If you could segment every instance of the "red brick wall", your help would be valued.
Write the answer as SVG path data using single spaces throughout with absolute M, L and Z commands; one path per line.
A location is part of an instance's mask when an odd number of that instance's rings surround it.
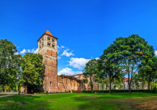
M 57 53 L 49 50 L 47 50 L 47 54 L 53 56 L 53 57 L 57 57 Z
M 44 55 L 44 49 L 38 54 L 43 55 Z

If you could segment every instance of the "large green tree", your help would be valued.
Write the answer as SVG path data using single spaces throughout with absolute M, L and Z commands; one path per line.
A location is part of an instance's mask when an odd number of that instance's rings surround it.
M 144 77 L 144 80 L 145 78 L 148 82 L 148 88 L 150 91 L 150 85 L 153 80 L 157 78 L 157 57 L 155 57 L 154 51 L 155 51 L 153 47 L 154 46 L 149 46 L 149 52 L 146 52 L 145 55 L 142 60 L 142 67 L 140 69 L 140 75 Z
M 113 55 L 111 56 L 115 57 L 120 56 L 121 65 L 124 67 L 123 70 L 124 71 L 128 74 L 128 80 L 129 90 L 129 94 L 131 94 L 131 86 L 132 78 L 134 74 L 138 73 L 139 68 L 142 66 L 141 62 L 143 57 L 147 55 L 145 54 L 148 53 L 150 48 L 149 47 L 148 43 L 145 40 L 145 39 L 137 35 L 133 35 L 135 34 L 132 35 L 128 37 L 124 38 L 121 37 L 116 39 L 116 42 L 115 40 L 113 46 L 115 50 L 115 52 L 111 54 Z
M 101 68 L 101 71 L 104 77 L 109 78 L 109 92 L 111 95 L 111 83 L 113 80 L 114 79 L 118 79 L 118 81 L 121 75 L 121 67 L 119 62 L 119 58 L 118 54 L 114 54 L 114 52 L 117 50 L 114 48 L 114 44 L 111 44 L 108 48 L 104 50 L 103 55 L 100 57 L 99 68 Z
M 38 54 L 30 53 L 26 53 L 23 58 L 22 67 L 22 76 L 23 84 L 27 85 L 26 86 L 35 88 L 39 90 L 40 87 L 42 86 L 44 74 L 44 65 L 43 67 L 42 62 L 43 58 L 42 55 Z
M 7 40 L 8 39 L 0 39 L 0 86 L 1 84 L 4 88 L 5 85 L 9 85 L 9 86 L 13 87 L 15 83 L 14 82 L 16 78 L 15 75 L 16 77 L 16 72 L 17 68 L 16 70 L 17 67 L 16 62 L 17 56 L 15 55 L 17 51 L 16 47 L 12 42 Z
M 97 68 L 97 60 L 95 59 L 90 60 L 87 64 L 86 62 L 86 65 L 83 71 L 83 75 L 87 78 L 89 78 L 89 79 L 89 83 L 91 87 L 91 91 L 93 91 L 93 87 L 95 82 L 94 77 L 98 71 Z M 86 80 L 84 81 L 88 81 L 88 80 Z

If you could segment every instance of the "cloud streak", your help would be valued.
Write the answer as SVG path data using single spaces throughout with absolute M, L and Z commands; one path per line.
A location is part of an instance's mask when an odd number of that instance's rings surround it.
M 62 56 L 71 57 L 69 56 L 73 56 L 75 55 L 71 52 L 67 52 L 70 50 L 68 49 L 66 49 L 66 51 L 65 49 L 61 55 Z
M 81 70 L 85 67 L 86 63 L 91 59 L 79 58 L 70 58 L 69 65 L 80 70 Z
M 83 72 L 79 71 L 72 71 L 72 69 L 70 68 L 63 68 L 62 70 L 58 72 L 58 75 L 63 75 L 61 74 L 70 75 L 81 74 Z

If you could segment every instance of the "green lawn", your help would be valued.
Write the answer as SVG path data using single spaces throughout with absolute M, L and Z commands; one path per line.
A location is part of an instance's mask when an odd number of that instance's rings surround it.
M 43 95 L 19 95 L 0 98 L 0 110 L 2 109 L 3 110 L 146 110 L 155 110 L 157 107 L 157 94 L 155 93 L 143 93 L 135 92 L 130 95 L 127 93 L 111 93 L 113 94 L 105 93 L 99 93 L 95 94 L 91 93 L 75 93 L 61 94 Z
M 3 96 L 7 94 L 5 94 L 0 94 L 0 96 Z

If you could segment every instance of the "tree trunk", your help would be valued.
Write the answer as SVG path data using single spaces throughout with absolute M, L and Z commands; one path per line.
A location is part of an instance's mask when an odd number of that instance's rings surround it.
M 131 86 L 130 88 L 131 84 L 127 84 L 129 85 L 129 94 L 131 94 Z
M 145 82 L 143 80 L 142 87 L 143 91 L 144 89 Z
M 91 90 L 93 93 L 93 83 L 91 77 L 93 76 L 90 76 L 90 82 Z
M 129 94 L 131 94 L 131 88 L 130 85 L 131 87 L 130 75 L 129 73 L 128 75 L 128 82 L 129 90 Z M 132 80 L 132 79 L 131 78 L 131 80 Z
M 148 81 L 148 90 L 150 90 L 150 81 Z
M 110 82 L 109 92 L 111 95 L 111 77 L 109 80 Z
M 91 84 L 91 90 L 93 93 L 93 84 Z
M 9 92 L 11 92 L 10 85 L 9 87 Z
M 18 84 L 18 93 L 20 96 L 20 84 Z
M 106 84 L 106 92 L 107 90 L 107 82 Z

